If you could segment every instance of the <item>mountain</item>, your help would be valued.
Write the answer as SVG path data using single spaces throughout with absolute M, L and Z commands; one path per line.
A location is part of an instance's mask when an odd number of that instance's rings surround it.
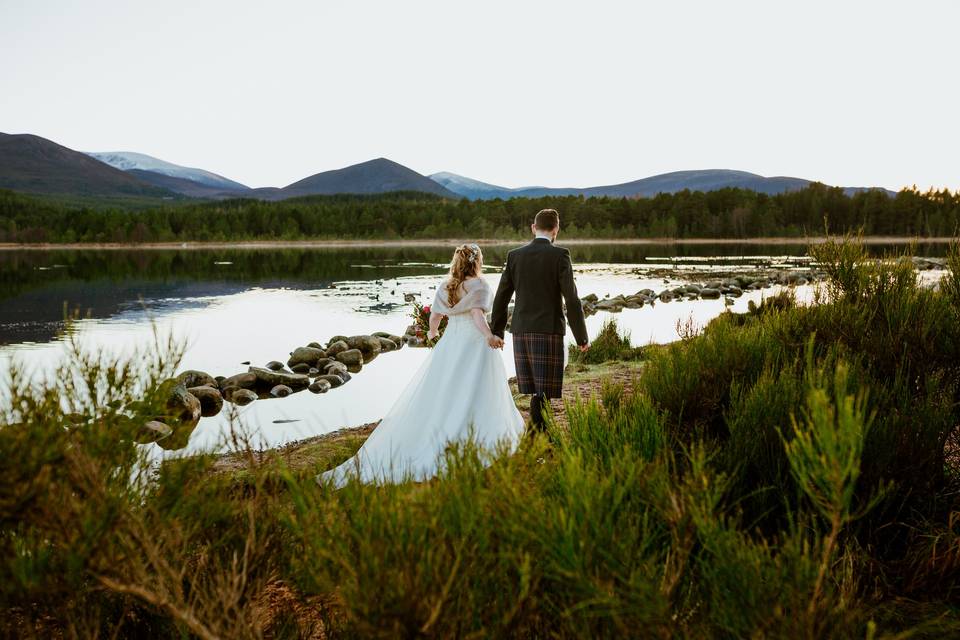
M 653 196 L 659 193 L 672 193 L 688 189 L 692 191 L 708 191 L 731 187 L 748 189 L 767 194 L 773 194 L 802 189 L 812 182 L 806 179 L 780 176 L 767 177 L 749 172 L 720 169 L 669 172 L 625 183 L 603 186 L 575 188 L 524 187 L 509 189 L 447 172 L 435 173 L 429 177 L 453 192 L 470 199 L 481 199 L 575 195 L 590 197 L 606 196 L 617 197 Z M 865 190 L 867 188 L 844 188 L 847 193 Z
M 226 190 L 220 187 L 207 185 L 184 178 L 176 177 L 141 169 L 131 169 L 124 171 L 147 183 L 170 190 L 179 194 L 194 198 L 211 199 L 221 199 L 248 196 L 252 196 L 253 190 L 249 189 L 237 190 Z
M 125 171 L 139 170 L 189 181 L 198 184 L 219 189 L 221 191 L 244 191 L 250 188 L 247 186 L 214 173 L 201 169 L 181 166 L 144 154 L 132 152 L 85 152 L 90 156 L 118 169 Z
M 35 135 L 0 133 L 0 187 L 19 191 L 46 194 L 62 194 L 82 196 L 135 196 L 174 197 L 174 192 L 142 181 L 136 177 L 81 153 Z
M 414 191 L 430 193 L 458 200 L 460 196 L 427 177 L 386 158 L 378 158 L 372 160 L 340 169 L 322 172 L 308 177 L 284 187 L 270 197 L 270 199 L 280 199 L 308 195 L 333 194 L 371 194 L 395 191 Z

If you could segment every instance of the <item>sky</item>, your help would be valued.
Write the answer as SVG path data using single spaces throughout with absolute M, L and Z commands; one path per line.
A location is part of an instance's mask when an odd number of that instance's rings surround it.
M 614 184 L 674 170 L 725 168 L 801 177 L 839 185 L 960 189 L 960 37 L 960 2 L 945 0 L 670 1 L 648 2 L 401 1 L 179 0 L 152 2 L 89 0 L 0 0 L 0 132 L 36 134 L 81 151 L 137 151 L 176 163 L 210 170 L 252 186 L 283 186 L 311 174 L 385 156 L 425 174 L 448 171 L 508 187 L 531 185 L 566 187 Z

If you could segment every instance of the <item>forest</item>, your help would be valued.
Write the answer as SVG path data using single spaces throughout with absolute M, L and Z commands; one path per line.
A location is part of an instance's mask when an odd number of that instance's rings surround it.
M 114 204 L 71 206 L 60 201 L 0 190 L 0 243 L 126 243 L 208 241 L 363 239 L 434 239 L 447 238 L 512 239 L 525 234 L 535 212 L 546 207 L 558 209 L 565 238 L 721 238 L 800 237 L 823 234 L 826 224 L 831 232 L 862 231 L 865 235 L 935 237 L 954 236 L 960 224 L 960 192 L 905 189 L 892 196 L 878 189 L 847 194 L 842 189 L 813 183 L 805 189 L 774 195 L 733 188 L 707 192 L 684 191 L 647 198 L 586 198 L 574 196 L 477 201 L 451 200 L 423 193 L 401 192 L 368 196 L 355 195 L 313 196 L 273 202 L 245 199 L 217 201 L 166 202 L 144 209 L 119 208 Z

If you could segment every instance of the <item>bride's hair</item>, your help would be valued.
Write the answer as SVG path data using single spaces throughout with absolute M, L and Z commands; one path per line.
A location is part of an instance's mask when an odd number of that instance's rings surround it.
M 478 244 L 465 244 L 459 246 L 455 251 L 450 265 L 448 282 L 446 286 L 447 298 L 451 307 L 458 303 L 460 299 L 460 287 L 466 279 L 480 275 L 482 268 L 482 254 Z

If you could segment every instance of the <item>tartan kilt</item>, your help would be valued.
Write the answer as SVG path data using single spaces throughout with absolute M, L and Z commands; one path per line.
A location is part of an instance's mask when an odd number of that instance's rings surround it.
M 555 334 L 531 333 L 513 334 L 513 346 L 519 392 L 523 394 L 533 394 L 542 393 L 548 398 L 562 398 L 562 389 L 564 366 L 564 336 Z

